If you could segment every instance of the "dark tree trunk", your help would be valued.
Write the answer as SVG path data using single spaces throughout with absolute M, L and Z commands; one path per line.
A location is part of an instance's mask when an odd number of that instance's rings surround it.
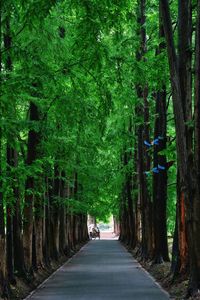
M 13 234 L 14 254 L 14 268 L 17 273 L 18 276 L 26 278 L 26 273 L 24 259 L 23 239 L 22 234 L 22 215 L 20 205 L 20 196 L 19 189 L 20 188 L 16 187 L 14 192 L 15 198 L 15 203 L 13 219 Z M 15 160 L 17 166 L 17 152 L 15 152 Z
M 49 268 L 50 264 L 50 259 L 51 255 L 50 251 L 51 247 L 50 248 L 51 236 L 51 226 L 50 207 L 50 200 L 52 196 L 52 187 L 53 185 L 50 179 L 46 175 L 45 181 L 46 191 L 45 195 L 46 199 L 46 203 L 44 203 L 44 218 L 43 237 L 43 250 L 45 263 Z
M 2 181 L 0 178 L 0 296 L 2 296 L 2 298 L 7 297 L 8 297 L 9 291 L 8 292 L 7 273 L 6 252 L 6 239 L 5 234 L 4 209 L 3 200 L 2 185 Z M 2 129 L 0 126 L 0 174 L 2 174 Z M 0 62 L 1 64 L 1 60 Z
M 14 282 L 14 267 L 17 272 L 17 274 L 25 276 L 24 259 L 22 239 L 22 222 L 20 210 L 20 198 L 19 189 L 12 181 L 11 186 L 13 190 L 13 195 L 15 199 L 15 205 L 14 210 L 12 206 L 8 204 L 7 209 L 7 253 L 8 275 L 10 281 Z M 15 136 L 14 138 L 11 133 L 8 137 L 7 148 L 7 166 L 8 177 L 12 178 L 12 172 L 12 168 L 16 168 L 18 164 L 17 152 L 14 148 L 15 140 Z M 4 45 L 7 53 L 5 65 L 6 70 L 10 72 L 12 71 L 12 59 L 10 54 L 10 50 L 12 45 L 12 40 L 10 30 L 9 18 L 7 16 L 6 23 L 6 32 L 4 36 Z M 18 178 L 13 178 L 18 184 Z M 11 109 L 14 115 L 15 112 L 12 107 Z
M 180 180 L 179 172 L 177 172 L 177 194 L 176 215 L 176 225 L 174 235 L 174 240 L 173 245 L 174 243 L 174 249 L 172 255 L 172 264 L 171 269 L 174 274 L 174 278 L 186 276 L 188 274 L 189 270 L 188 251 L 188 247 L 186 229 L 185 205 L 184 197 L 184 193 L 182 190 Z
M 176 217 L 175 228 L 173 238 L 172 254 L 171 271 L 174 275 L 175 278 L 177 274 L 177 269 L 179 272 L 180 258 L 179 251 L 178 234 L 178 209 L 176 206 Z
M 3 198 L 2 187 L 3 185 L 2 178 L 0 178 L 0 297 L 5 298 L 3 297 L 8 297 L 9 293 L 8 289 L 7 276 L 6 252 L 6 239 L 5 234 L 4 209 Z M 2 124 L 0 124 L 0 174 L 4 174 L 2 172 L 2 156 L 3 158 L 2 151 L 2 141 L 3 135 Z M 2 53 L 0 50 L 0 75 L 2 75 Z M 2 105 L 0 100 L 0 115 L 3 115 L 3 110 Z M 2 7 L 0 10 L 0 24 L 2 21 Z M 2 87 L 1 76 L 0 78 L 0 88 Z M 2 35 L 2 28 L 1 26 L 0 34 Z M 2 88 L 0 91 L 1 95 L 2 93 Z
M 154 167 L 158 167 L 158 164 L 166 169 L 162 170 L 160 169 L 158 174 L 153 172 L 153 190 L 154 222 L 154 236 L 155 240 L 154 259 L 154 263 L 161 263 L 164 261 L 169 261 L 168 249 L 167 230 L 167 216 L 166 212 L 167 206 L 167 172 L 166 155 L 159 155 L 158 153 L 166 148 L 166 91 L 163 85 L 163 91 L 157 92 L 156 101 L 156 119 L 155 124 L 154 139 L 161 138 L 158 145 L 154 145 Z
M 13 244 L 13 204 L 8 202 L 7 200 L 6 213 L 6 244 L 7 262 L 8 278 L 11 283 L 15 283 L 14 274 L 14 267 Z M 15 187 L 13 185 L 13 181 L 12 170 L 15 166 L 15 157 L 14 142 L 15 144 L 14 138 L 12 134 L 7 135 L 7 147 L 6 151 L 7 159 L 7 176 L 10 180 L 9 181 L 10 189 L 14 191 L 15 191 Z M 6 51 L 5 68 L 8 73 L 7 77 L 8 79 L 10 74 L 9 74 L 12 70 L 12 60 L 10 51 L 12 44 L 11 32 L 10 27 L 10 23 L 9 16 L 7 16 L 5 24 L 4 45 Z M 11 110 L 14 114 L 13 108 L 12 106 Z M 15 197 L 14 193 L 13 196 Z
M 200 181 L 200 0 L 198 0 L 197 9 L 198 13 L 196 25 L 196 32 L 195 61 L 195 158 L 197 173 L 197 178 L 198 184 Z
M 186 228 L 185 211 L 185 207 L 184 194 L 181 187 L 180 182 L 179 172 L 178 171 L 177 178 L 177 221 L 176 219 L 177 225 L 177 230 L 178 256 L 176 262 L 177 263 L 175 267 L 174 277 L 183 276 L 185 276 L 188 272 L 189 263 L 188 258 L 188 248 L 187 241 Z
M 135 235 L 135 222 L 133 206 L 132 189 L 132 185 L 131 178 L 132 180 L 131 174 L 128 174 L 126 180 L 127 197 L 128 207 L 128 219 L 129 223 L 128 224 L 130 231 L 130 235 L 129 239 L 128 244 L 131 248 L 134 248 L 135 246 L 135 240 L 136 242 Z
M 141 242 L 141 213 L 140 204 L 139 195 L 137 200 L 135 209 L 136 213 L 136 246 L 139 246 Z
M 186 139 L 187 151 L 188 162 L 190 165 L 188 166 L 190 173 L 193 168 L 192 163 L 190 156 L 192 155 L 193 143 L 192 139 L 193 137 L 193 129 L 190 125 L 192 120 L 192 75 L 191 71 L 192 57 L 191 47 L 192 31 L 192 9 L 190 0 L 184 1 L 179 0 L 178 7 L 179 7 L 178 26 L 178 66 L 181 89 L 181 98 L 184 116 L 185 124 Z M 179 215 L 178 227 L 180 264 L 179 275 L 184 275 L 188 270 L 188 251 L 186 231 L 185 204 L 187 197 L 184 192 L 184 186 L 181 186 L 181 183 L 179 179 L 178 186 L 178 217 Z
M 82 221 L 82 227 L 83 237 L 82 241 L 84 242 L 88 241 L 88 233 L 87 220 L 87 216 L 88 215 L 84 214 L 82 216 L 83 223 Z
M 14 253 L 13 242 L 13 208 L 12 204 L 8 202 L 6 206 L 6 241 L 7 251 L 6 249 L 7 257 L 7 262 L 8 278 L 11 283 L 15 283 L 14 274 L 14 258 L 13 251 Z M 7 145 L 7 174 L 11 179 L 11 169 L 14 168 L 14 149 L 11 147 Z
M 23 231 L 24 253 L 26 270 L 30 273 L 32 273 L 32 254 L 33 244 L 32 246 L 33 238 L 33 215 L 34 193 L 34 177 L 31 175 L 29 175 L 26 180 L 25 189 L 25 199 L 24 216 Z M 37 158 L 38 147 L 40 140 L 40 134 L 33 129 L 30 129 L 28 136 L 27 162 L 26 163 L 28 167 L 32 165 Z M 39 123 L 39 113 L 38 108 L 32 101 L 30 104 L 30 121 Z
M 132 192 L 136 188 L 136 177 L 131 170 L 128 169 L 126 176 L 126 189 L 128 206 L 129 222 L 130 233 L 130 237 L 129 246 L 133 249 L 135 248 L 136 244 L 136 229 L 135 214 L 135 210 L 134 201 L 137 201 Z M 127 154 L 127 158 L 128 158 L 127 162 L 128 164 L 132 163 L 133 159 L 133 156 L 136 156 L 136 148 L 134 152 L 130 151 Z M 133 125 L 132 118 L 130 118 L 130 122 L 129 129 L 130 136 L 134 133 L 134 129 Z M 132 165 L 134 172 L 136 168 L 136 166 L 135 161 Z M 130 147 L 134 149 L 134 146 L 131 142 Z
M 144 146 L 144 140 L 147 139 L 149 140 L 149 106 L 147 97 L 148 95 L 148 90 L 147 83 L 143 82 L 145 83 L 136 87 L 137 91 L 138 101 L 141 101 L 142 105 L 137 103 L 136 112 L 137 116 L 144 117 L 144 123 L 139 126 L 136 130 L 138 139 L 138 146 L 137 153 L 138 157 L 137 162 L 138 179 L 139 185 L 139 202 L 141 217 L 142 228 L 141 243 L 141 250 L 142 258 L 146 260 L 147 259 L 152 257 L 153 247 L 152 215 L 152 208 L 149 190 L 148 187 L 148 183 L 146 178 L 145 171 L 149 170 L 150 166 L 150 158 L 149 154 L 145 151 Z M 138 7 L 138 14 L 137 18 L 138 28 L 138 35 L 140 38 L 140 48 L 137 52 L 136 59 L 140 61 L 145 59 L 144 56 L 146 52 L 146 30 L 145 26 L 146 18 L 145 12 L 146 8 L 146 0 L 140 0 Z
M 36 245 L 36 233 L 35 222 L 33 222 L 33 226 L 32 239 L 32 270 L 35 272 L 37 272 L 37 260 Z
M 195 160 L 194 158 L 195 166 L 195 171 L 196 175 L 195 182 L 195 194 L 193 208 L 193 234 L 192 238 L 194 242 L 194 253 L 189 251 L 190 263 L 190 275 L 189 294 L 193 294 L 198 293 L 199 295 L 200 285 L 200 234 L 199 236 L 200 228 L 200 169 L 200 1 L 198 0 L 197 3 L 197 14 L 196 31 L 195 54 L 195 79 L 194 83 L 195 87 L 195 143 Z
M 43 222 L 45 222 L 44 219 L 43 211 L 40 211 L 40 215 L 35 217 L 35 233 L 36 231 L 35 238 L 35 242 L 36 248 L 35 246 L 36 252 L 36 267 L 37 269 L 44 268 L 44 263 L 43 246 Z M 42 210 L 42 205 L 41 208 Z
M 187 40 L 190 32 L 190 23 L 188 23 L 190 18 L 190 1 L 179 2 L 179 9 L 184 11 L 179 13 L 183 16 L 186 14 L 188 16 L 188 20 L 182 20 L 182 25 L 185 21 L 184 28 L 186 30 L 179 32 L 179 36 L 183 41 L 183 54 L 186 55 L 186 61 L 182 61 L 182 64 L 185 64 L 184 69 L 185 69 L 183 77 L 180 74 L 178 66 L 181 66 L 178 63 L 173 39 L 172 26 L 170 14 L 169 4 L 167 0 L 160 0 L 163 24 L 167 46 L 171 80 L 174 111 L 176 131 L 176 136 L 177 152 L 178 164 L 180 175 L 180 183 L 184 196 L 187 234 L 189 257 L 190 271 L 189 294 L 192 294 L 197 292 L 199 288 L 199 284 L 200 280 L 199 275 L 199 269 L 200 269 L 196 260 L 195 244 L 199 242 L 199 236 L 194 236 L 194 229 L 193 225 L 195 216 L 194 212 L 199 216 L 199 209 L 195 208 L 196 204 L 200 201 L 194 201 L 195 185 L 194 179 L 193 160 L 192 153 L 189 153 L 190 145 L 190 138 L 188 135 L 188 129 L 185 125 L 185 111 L 188 117 L 190 112 L 185 110 L 183 98 L 189 95 L 189 98 L 191 92 L 187 90 L 190 86 L 190 70 L 188 69 L 188 62 L 191 54 L 187 52 L 191 49 L 185 49 L 186 45 L 190 45 L 190 41 Z M 190 106 L 190 99 L 188 99 L 187 107 Z M 186 85 L 183 88 L 183 78 Z
M 192 13 L 191 0 L 187 0 L 183 1 L 179 0 L 178 9 L 179 7 L 178 26 L 178 69 L 180 81 L 181 89 L 181 98 L 183 110 L 186 129 L 185 128 L 188 154 L 189 157 L 193 146 L 192 143 L 193 129 L 191 125 L 192 117 L 192 71 L 191 73 L 192 67 L 192 51 L 191 47 L 192 47 L 191 41 L 192 37 Z
M 126 169 L 126 172 L 124 180 L 123 193 L 123 200 L 122 198 L 123 206 L 123 211 L 122 218 L 124 219 L 122 222 L 123 229 L 122 230 L 121 238 L 126 244 L 132 248 L 134 247 L 135 235 L 135 229 L 134 214 L 133 209 L 132 188 L 132 176 L 131 171 L 128 167 L 128 165 L 131 159 L 132 154 L 126 150 L 125 152 L 124 150 L 124 155 L 123 164 Z M 130 123 L 129 129 L 130 135 L 131 133 L 131 127 L 132 125 Z
M 73 238 L 75 246 L 75 248 L 78 244 L 79 243 L 78 238 L 78 232 L 79 220 L 79 216 L 76 214 L 74 214 L 73 219 Z M 74 189 L 73 193 L 75 201 L 77 200 L 78 196 L 78 174 L 79 173 L 75 172 L 74 177 Z
M 60 172 L 58 166 L 56 165 L 54 170 L 54 174 L 53 193 L 51 199 L 51 224 L 51 238 L 50 236 L 51 258 L 54 260 L 58 260 L 59 256 L 59 229 L 60 225 L 59 212 L 59 206 L 58 199 L 60 196 Z
M 70 252 L 73 252 L 75 249 L 74 239 L 74 235 L 73 231 L 74 233 L 73 222 L 74 224 L 73 220 L 73 216 L 72 213 L 69 213 L 67 218 L 68 234 L 68 243 L 70 248 Z
M 147 195 L 146 193 L 147 189 L 145 183 L 146 183 L 145 176 L 144 172 L 146 171 L 144 163 L 144 156 L 143 137 L 143 132 L 144 128 L 141 124 L 138 130 L 138 161 L 139 187 L 139 196 L 140 202 L 139 200 L 140 205 L 141 217 L 142 235 L 141 238 L 142 238 L 141 243 L 141 250 L 142 258 L 146 259 L 148 258 L 147 239 L 146 240 L 147 234 L 147 219 L 145 214 L 147 205 Z
M 129 216 L 127 198 L 127 184 L 126 182 L 127 178 L 125 178 L 125 182 L 123 183 L 123 187 L 121 195 L 121 199 L 120 218 L 120 238 L 119 236 L 120 241 L 121 241 L 127 245 L 128 245 L 131 239 L 131 233 L 130 231 L 131 229 L 129 225 Z M 126 159 L 126 153 L 125 154 L 123 163 L 125 167 L 127 163 Z
M 153 209 L 150 192 L 149 190 L 147 177 L 145 176 L 143 171 L 144 181 L 144 193 L 143 197 L 145 198 L 144 204 L 145 202 L 144 208 L 143 215 L 144 213 L 144 218 L 146 218 L 145 222 L 146 224 L 144 240 L 145 240 L 144 245 L 145 245 L 144 250 L 144 257 L 145 259 L 152 258 L 153 254 L 153 221 L 152 217 Z M 146 86 L 143 91 L 144 109 L 144 128 L 142 145 L 144 149 L 144 140 L 150 141 L 149 140 L 150 136 L 149 132 L 150 130 L 149 121 L 150 123 L 149 114 L 149 103 L 147 98 L 148 96 L 148 90 Z M 148 150 L 144 153 L 144 171 L 146 170 L 150 170 L 151 160 Z
M 37 194 L 34 198 L 34 237 L 33 250 L 35 253 L 35 259 L 33 259 L 33 265 L 36 270 L 42 268 L 44 268 L 44 262 L 43 245 L 43 241 L 44 235 L 43 237 L 45 223 L 44 216 L 44 203 L 45 201 L 44 196 L 38 195 Z M 38 178 L 37 177 L 37 181 L 35 178 L 35 186 L 37 186 L 37 191 L 42 191 L 44 182 L 44 178 L 42 176 Z M 41 150 L 40 152 L 40 157 L 41 155 Z
M 65 177 L 65 173 L 63 170 L 61 173 L 61 189 L 60 193 L 61 193 L 62 202 L 63 202 L 60 209 L 60 240 L 59 244 L 60 246 L 60 250 L 61 254 L 65 254 L 66 255 L 68 251 L 67 242 L 67 238 L 66 221 L 66 206 L 64 202 L 67 196 L 67 189 L 66 184 L 64 179 Z
M 187 156 L 186 136 L 185 132 L 184 111 L 182 106 L 181 95 L 181 88 L 178 69 L 177 58 L 174 44 L 173 35 L 172 25 L 169 6 L 168 0 L 160 0 L 161 13 L 167 48 L 169 64 L 170 68 L 170 75 L 172 90 L 172 94 L 174 111 L 176 130 L 176 140 L 177 146 L 178 162 L 180 166 L 180 179 L 187 187 L 186 182 L 188 165 Z
M 161 263 L 164 261 L 169 261 L 167 231 L 167 172 L 166 155 L 159 155 L 159 152 L 166 148 L 167 121 L 166 93 L 166 88 L 163 83 L 162 90 L 156 92 L 156 115 L 154 133 L 154 139 L 158 139 L 158 145 L 154 145 L 154 165 L 155 169 L 159 165 L 165 168 L 163 171 L 159 169 L 159 173 L 153 173 L 153 198 L 154 214 L 153 212 L 154 220 L 154 236 L 155 240 L 154 259 L 154 263 Z M 164 38 L 164 30 L 161 21 L 161 15 L 160 17 L 159 34 L 159 38 Z M 166 48 L 166 44 L 161 42 L 157 51 L 157 56 Z

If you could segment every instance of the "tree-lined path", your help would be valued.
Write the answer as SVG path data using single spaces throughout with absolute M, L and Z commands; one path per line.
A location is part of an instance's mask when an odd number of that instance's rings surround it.
M 93 224 L 107 223 L 112 215 L 114 220 L 114 233 L 119 236 L 120 242 L 136 253 L 136 258 L 160 270 L 169 287 L 181 293 L 180 298 L 200 297 L 200 63 L 200 0 L 55 0 L 3 0 L 0 11 L 0 230 L 0 299 L 11 299 L 20 300 L 37 284 L 41 274 L 51 274 L 55 268 L 68 258 L 89 240 L 87 227 L 90 215 Z M 120 274 L 125 285 L 118 291 L 125 291 L 129 286 Z M 121 269 L 129 273 L 131 266 L 125 264 Z M 105 244 L 96 242 L 87 246 L 90 252 L 90 247 Z M 92 282 L 88 282 L 87 293 L 91 291 Z M 120 261 L 114 267 L 120 267 Z M 163 266 L 167 273 L 162 272 Z M 181 288 L 176 288 L 180 282 Z
M 35 292 L 32 296 L 27 298 L 33 300 L 89 300 L 113 300 L 122 299 L 127 300 L 131 299 L 140 300 L 162 300 L 169 299 L 167 293 L 160 289 L 156 283 L 149 277 L 139 265 L 118 241 L 114 240 L 98 240 L 90 242 L 80 250 L 80 252 L 55 273 L 50 279 Z

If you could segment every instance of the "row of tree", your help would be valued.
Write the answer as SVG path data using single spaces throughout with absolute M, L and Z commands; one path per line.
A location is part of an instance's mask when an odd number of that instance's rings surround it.
M 172 159 L 169 152 L 174 139 L 176 139 L 177 170 L 176 193 L 177 191 L 176 218 L 172 258 L 172 271 L 175 277 L 189 276 L 188 296 L 198 294 L 200 283 L 200 244 L 199 229 L 200 211 L 199 176 L 200 172 L 199 165 L 200 150 L 199 146 L 200 136 L 200 117 L 199 113 L 200 107 L 200 67 L 200 1 L 178 1 L 178 6 L 173 1 L 169 4 L 167 0 L 161 0 L 158 6 L 145 0 L 139 0 L 137 8 L 136 19 L 137 47 L 135 53 L 135 62 L 140 65 L 140 71 L 144 79 L 136 83 L 133 79 L 134 90 L 138 98 L 133 108 L 129 123 L 126 127 L 127 134 L 136 135 L 133 143 L 129 144 L 130 150 L 124 149 L 121 154 L 121 163 L 125 167 L 132 164 L 131 168 L 126 168 L 124 182 L 122 186 L 120 219 L 121 229 L 120 239 L 133 248 L 138 247 L 138 254 L 145 260 L 151 259 L 154 263 L 169 261 L 167 233 L 167 219 L 169 215 L 167 211 L 167 197 L 169 202 L 172 195 L 166 192 L 171 183 L 168 175 L 176 160 Z M 145 67 L 152 58 L 152 48 L 155 56 L 153 60 L 158 62 L 157 66 L 153 65 L 160 78 L 155 84 L 151 76 L 155 73 Z M 155 7 L 157 11 L 157 25 L 153 31 L 149 24 L 151 20 L 150 11 L 155 14 Z M 170 100 L 172 99 L 175 133 L 172 137 L 171 107 Z M 136 121 L 139 116 L 144 121 L 138 124 Z M 170 77 L 170 86 L 168 80 L 163 73 Z M 161 70 L 160 65 L 161 60 L 163 64 Z M 162 59 L 168 58 L 168 62 Z M 150 121 L 153 114 L 153 122 Z
M 68 0 L 30 0 L 26 3 L 22 0 L 9 0 L 1 6 L 1 75 L 0 167 L 0 285 L 2 294 L 9 294 L 9 283 L 14 284 L 19 275 L 29 280 L 39 268 L 49 267 L 53 261 L 75 249 L 78 244 L 87 240 L 87 214 L 104 220 L 110 213 L 114 214 L 116 231 L 120 223 L 120 240 L 137 250 L 142 259 L 159 263 L 169 260 L 167 235 L 174 235 L 172 270 L 175 276 L 187 275 L 190 279 L 188 295 L 198 292 L 200 282 L 199 251 L 199 161 L 199 84 L 199 54 L 199 18 L 200 4 L 198 0 L 174 1 L 166 1 L 131 0 L 119 1 L 95 0 L 78 1 Z
M 98 106 L 90 100 L 89 89 L 93 89 L 91 80 L 85 81 L 84 77 L 89 71 L 85 70 L 85 62 L 89 59 L 95 64 L 94 58 L 90 55 L 87 40 L 79 40 L 79 33 L 86 35 L 88 29 L 86 19 L 82 21 L 79 15 L 79 8 L 87 12 L 87 5 L 75 4 L 68 10 L 70 4 L 66 1 L 59 3 L 55 1 L 5 1 L 1 7 L 1 97 L 0 108 L 1 112 L 0 131 L 0 293 L 2 297 L 9 297 L 11 293 L 10 285 L 15 285 L 19 276 L 29 284 L 38 270 L 47 268 L 51 269 L 53 261 L 57 261 L 64 256 L 70 256 L 84 242 L 88 241 L 87 220 L 87 209 L 92 206 L 93 197 L 90 195 L 95 187 L 94 185 L 89 186 L 88 173 L 95 161 L 95 151 L 100 138 L 95 136 L 99 127 L 92 125 L 98 114 Z M 80 48 L 85 48 L 85 56 L 83 60 Z M 82 74 L 79 74 L 78 64 L 82 65 Z

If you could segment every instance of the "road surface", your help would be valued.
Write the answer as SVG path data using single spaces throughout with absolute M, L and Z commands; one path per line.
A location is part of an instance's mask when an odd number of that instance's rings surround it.
M 154 281 L 141 267 L 126 250 L 117 240 L 92 240 L 87 244 L 73 257 L 56 272 L 41 286 L 30 296 L 25 299 L 34 300 L 134 300 L 164 300 L 169 299 L 168 294 L 161 289 Z

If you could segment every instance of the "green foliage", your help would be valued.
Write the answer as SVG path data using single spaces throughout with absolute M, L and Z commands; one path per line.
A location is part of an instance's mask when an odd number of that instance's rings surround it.
M 74 173 L 78 172 L 78 181 L 81 188 L 80 193 L 74 197 L 59 197 L 54 200 L 58 203 L 64 203 L 70 211 L 77 213 L 86 211 L 104 221 L 111 213 L 118 215 L 119 211 L 119 201 L 126 173 L 136 174 L 133 157 L 125 167 L 121 161 L 122 152 L 133 153 L 137 138 L 134 134 L 134 129 L 128 130 L 131 117 L 135 128 L 143 122 L 143 117 L 134 115 L 135 109 L 142 100 L 137 98 L 136 85 L 149 85 L 150 124 L 151 132 L 154 125 L 155 109 L 155 103 L 152 93 L 162 88 L 164 82 L 169 86 L 168 79 L 169 75 L 166 53 L 155 55 L 156 49 L 160 41 L 158 37 L 158 7 L 148 1 L 147 21 L 148 50 L 143 61 L 137 62 L 135 54 L 139 44 L 137 33 L 137 20 L 134 12 L 137 7 L 137 1 L 70 1 L 66 0 L 56 1 L 9 1 L 4 3 L 3 9 L 6 14 L 2 21 L 5 32 L 5 17 L 9 17 L 11 30 L 12 48 L 8 50 L 2 49 L 2 57 L 3 69 L 1 73 L 2 87 L 1 108 L 3 115 L 0 125 L 3 130 L 2 149 L 7 142 L 15 147 L 19 154 L 19 164 L 7 178 L 5 153 L 3 159 L 4 194 L 5 202 L 14 196 L 11 181 L 16 179 L 22 197 L 24 197 L 24 190 L 23 186 L 27 176 L 31 175 L 36 179 L 47 176 L 53 178 L 54 165 L 58 166 L 60 170 L 64 170 L 67 178 L 72 186 Z M 42 136 L 39 152 L 41 156 L 31 165 L 26 167 L 27 143 L 28 133 L 31 129 L 37 132 Z M 171 232 L 174 225 L 175 186 L 170 186 L 168 206 L 169 231 Z M 30 101 L 34 102 L 40 110 L 40 121 L 29 121 L 29 107 Z M 174 159 L 175 145 L 170 143 L 165 152 L 169 159 Z M 9 54 L 12 59 L 12 72 L 5 69 L 5 61 Z M 172 121 L 168 126 L 169 135 L 175 136 Z M 26 191 L 41 196 L 44 188 L 39 187 L 38 194 L 30 189 Z M 174 167 L 170 172 L 170 178 L 175 179 L 176 171 Z M 134 200 L 138 193 L 136 186 L 132 192 Z

